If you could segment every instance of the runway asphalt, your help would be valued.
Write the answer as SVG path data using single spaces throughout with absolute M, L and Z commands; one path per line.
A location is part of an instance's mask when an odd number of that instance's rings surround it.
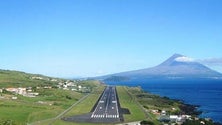
M 70 117 L 66 118 L 62 118 L 63 120 L 73 122 L 81 122 L 98 123 L 117 123 L 123 121 L 123 114 L 121 110 L 122 110 L 119 103 L 117 91 L 116 93 L 116 87 L 114 86 L 107 86 L 104 90 L 102 94 L 97 102 L 91 112 L 86 114 L 75 116 Z
M 118 104 L 116 90 L 114 86 L 107 86 L 103 93 L 103 94 L 98 103 L 96 107 L 91 116 L 91 118 L 114 118 L 118 119 L 119 117 L 119 108 L 117 102 Z

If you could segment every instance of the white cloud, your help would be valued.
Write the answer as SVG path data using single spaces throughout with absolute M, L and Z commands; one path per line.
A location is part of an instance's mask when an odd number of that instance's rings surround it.
M 182 57 L 177 57 L 175 60 L 175 61 L 180 62 L 191 62 L 195 61 L 191 58 L 184 56 Z
M 207 59 L 199 60 L 197 61 L 207 65 L 221 66 L 222 66 L 222 58 L 211 58 Z
M 213 69 L 221 73 L 222 73 L 222 58 L 208 58 L 206 59 L 202 59 L 196 60 L 196 61 L 201 63 L 211 68 L 212 69 Z

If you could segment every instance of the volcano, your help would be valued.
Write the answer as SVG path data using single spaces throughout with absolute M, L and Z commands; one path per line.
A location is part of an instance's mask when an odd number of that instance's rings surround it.
M 100 80 L 111 81 L 122 81 L 126 80 L 145 79 L 155 78 L 162 79 L 194 79 L 211 78 L 215 79 L 222 78 L 222 74 L 218 72 L 213 70 L 202 64 L 193 60 L 193 59 L 183 55 L 179 54 L 175 54 L 162 63 L 154 67 L 137 70 L 125 72 L 118 73 L 104 76 L 98 77 Z

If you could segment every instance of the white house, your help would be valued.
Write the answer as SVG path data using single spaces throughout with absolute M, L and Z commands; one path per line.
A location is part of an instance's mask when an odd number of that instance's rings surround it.
M 17 90 L 17 94 L 23 95 L 26 94 L 26 88 L 18 88 Z
M 15 93 L 17 92 L 17 88 L 6 88 L 6 92 L 7 91 Z
M 178 117 L 177 115 L 170 115 L 170 120 L 173 121 L 177 121 Z
M 170 115 L 170 120 L 173 121 L 177 122 L 181 122 L 183 118 L 180 116 L 174 115 Z
M 164 110 L 162 110 L 161 115 L 166 115 L 166 111 Z
M 80 89 L 83 87 L 80 85 L 77 87 Z
M 13 95 L 12 99 L 15 100 L 18 98 L 14 96 Z

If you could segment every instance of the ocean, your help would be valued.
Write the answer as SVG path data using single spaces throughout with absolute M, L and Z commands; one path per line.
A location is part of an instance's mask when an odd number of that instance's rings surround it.
M 121 82 L 106 82 L 107 84 L 112 85 L 121 85 L 134 86 L 138 86 L 142 87 L 142 89 L 148 92 L 162 96 L 166 96 L 173 99 L 177 99 L 181 100 L 185 103 L 196 105 L 200 105 L 199 106 L 198 110 L 201 110 L 203 113 L 198 117 L 209 118 L 210 118 L 215 121 L 222 123 L 222 80 L 147 80 L 143 81 L 139 81 Z

